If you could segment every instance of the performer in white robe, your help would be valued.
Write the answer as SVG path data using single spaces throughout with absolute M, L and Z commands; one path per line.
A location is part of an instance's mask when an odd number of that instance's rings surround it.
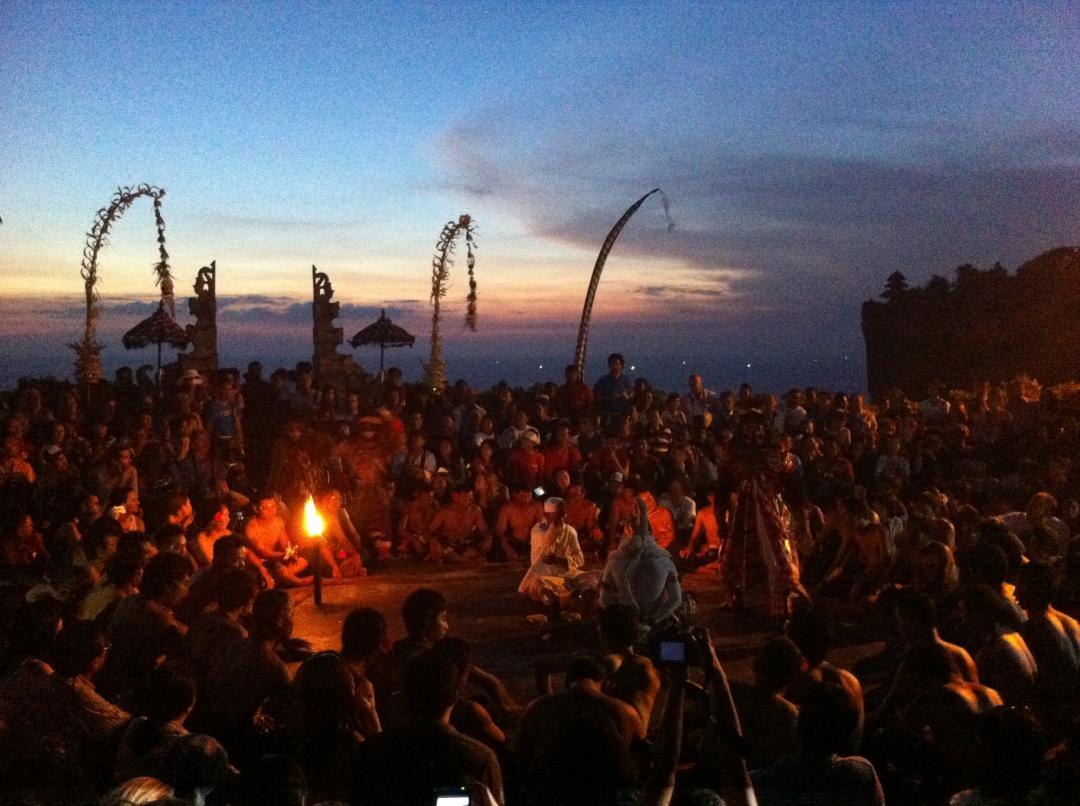
M 642 622 L 654 625 L 674 615 L 682 605 L 683 597 L 678 572 L 670 555 L 656 544 L 653 537 L 646 504 L 642 498 L 637 497 L 638 514 L 637 523 L 632 533 L 624 536 L 619 546 L 608 555 L 603 575 L 600 599 L 601 606 L 618 603 L 635 607 Z
M 533 526 L 530 536 L 530 566 L 519 586 L 518 592 L 526 595 L 535 600 L 548 603 L 576 592 L 597 587 L 599 579 L 596 573 L 583 571 L 584 556 L 580 547 L 576 530 L 565 522 L 565 505 L 561 498 L 549 498 L 544 504 L 544 520 Z

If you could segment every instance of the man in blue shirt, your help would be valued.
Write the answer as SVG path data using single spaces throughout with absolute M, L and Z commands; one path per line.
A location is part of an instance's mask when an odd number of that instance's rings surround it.
M 630 380 L 622 374 L 624 363 L 623 355 L 613 352 L 608 358 L 609 373 L 600 378 L 593 387 L 594 398 L 599 411 L 606 414 L 621 414 L 631 411 L 633 404 L 633 386 Z

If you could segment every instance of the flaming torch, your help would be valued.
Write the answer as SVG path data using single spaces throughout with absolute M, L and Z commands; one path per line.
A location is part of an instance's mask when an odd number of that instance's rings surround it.
M 304 506 L 304 525 L 306 533 L 314 540 L 315 546 L 313 562 L 314 580 L 314 601 L 317 607 L 322 607 L 321 558 L 321 547 L 320 543 L 325 526 L 325 521 L 316 508 L 313 498 L 310 494 Z

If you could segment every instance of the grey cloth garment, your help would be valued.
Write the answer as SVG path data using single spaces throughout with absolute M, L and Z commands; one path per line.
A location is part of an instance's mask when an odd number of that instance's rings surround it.
M 603 575 L 601 602 L 602 606 L 619 603 L 634 606 L 643 622 L 654 624 L 663 621 L 675 613 L 682 604 L 682 593 L 678 572 L 670 555 L 655 543 L 645 502 L 638 497 L 638 523 L 633 534 L 608 556 Z

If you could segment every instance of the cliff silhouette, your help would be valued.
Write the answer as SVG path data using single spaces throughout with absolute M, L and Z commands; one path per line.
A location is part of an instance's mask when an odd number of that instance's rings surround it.
M 998 263 L 986 271 L 969 264 L 958 266 L 954 282 L 936 274 L 920 288 L 909 288 L 905 276 L 897 271 L 887 279 L 882 299 L 863 302 L 862 327 L 866 348 L 868 387 L 873 397 L 894 386 L 913 396 L 924 394 L 928 383 L 939 382 L 948 387 L 966 386 L 978 380 L 1005 381 L 1023 373 L 1049 385 L 1080 379 L 1080 247 L 1058 247 L 1029 260 L 1011 274 Z

